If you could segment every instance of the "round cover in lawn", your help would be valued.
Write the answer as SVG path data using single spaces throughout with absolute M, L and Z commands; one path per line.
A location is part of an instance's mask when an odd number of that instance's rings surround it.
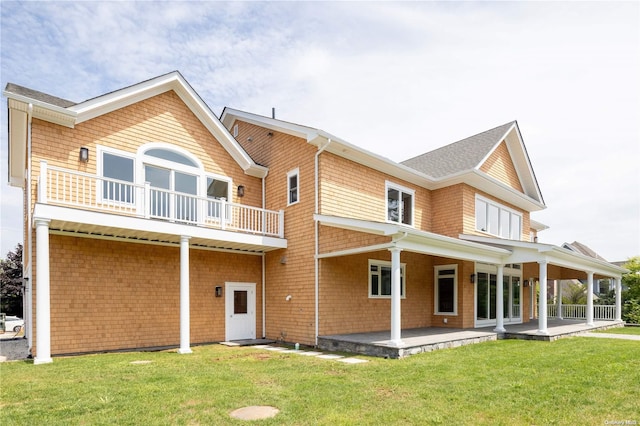
M 277 408 L 269 406 L 250 406 L 238 409 L 230 413 L 231 417 L 242 420 L 259 420 L 274 417 L 280 412 Z

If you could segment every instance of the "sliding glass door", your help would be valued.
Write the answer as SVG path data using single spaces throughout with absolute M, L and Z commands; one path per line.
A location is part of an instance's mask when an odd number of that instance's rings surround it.
M 496 324 L 496 317 L 497 273 L 497 268 L 491 265 L 477 265 L 476 270 L 476 321 L 476 327 L 482 327 L 491 326 Z M 521 312 L 521 305 L 522 295 L 520 265 L 508 265 L 504 269 L 502 286 L 503 288 L 503 313 L 505 323 L 519 323 L 522 321 Z

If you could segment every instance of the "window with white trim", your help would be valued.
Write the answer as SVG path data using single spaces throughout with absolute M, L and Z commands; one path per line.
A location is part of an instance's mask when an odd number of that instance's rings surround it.
M 287 173 L 287 205 L 296 204 L 299 200 L 299 169 L 297 168 Z
M 386 201 L 387 221 L 413 226 L 413 202 L 415 191 L 392 183 L 387 181 L 385 185 L 386 189 Z
M 476 194 L 475 206 L 476 230 L 503 238 L 515 240 L 521 240 L 522 218 L 522 214 Z
M 103 177 L 102 184 L 99 188 L 102 201 L 108 201 L 120 203 L 131 204 L 135 203 L 134 178 L 135 159 L 131 154 L 116 150 L 98 149 L 99 163 L 99 174 Z
M 229 201 L 230 187 L 231 181 L 217 176 L 206 176 L 206 193 L 208 198 L 216 201 L 207 203 L 207 215 L 211 218 L 220 218 L 222 211 L 222 202 Z M 230 216 L 228 213 L 226 216 L 229 221 Z
M 368 263 L 369 269 L 369 298 L 391 298 L 391 279 L 392 273 L 391 262 L 370 259 Z M 406 264 L 402 262 L 400 269 L 400 292 L 401 298 L 405 298 L 405 274 Z
M 434 308 L 434 313 L 438 315 L 446 314 L 447 315 L 457 315 L 457 265 L 439 265 L 434 267 L 435 272 L 434 283 L 434 299 L 435 303 Z

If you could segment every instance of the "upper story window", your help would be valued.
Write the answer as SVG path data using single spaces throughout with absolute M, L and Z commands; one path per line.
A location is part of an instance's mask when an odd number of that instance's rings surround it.
M 122 203 L 135 203 L 133 186 L 134 180 L 134 158 L 129 154 L 122 152 L 106 152 L 102 151 L 100 154 L 100 163 L 102 176 L 110 179 L 102 182 L 100 190 L 102 191 L 102 199 Z
M 291 205 L 297 203 L 299 200 L 299 169 L 297 168 L 287 173 L 287 205 Z
M 517 240 L 521 240 L 522 218 L 522 214 L 476 194 L 475 208 L 476 224 L 476 230 L 497 236 L 507 239 Z
M 198 165 L 192 160 L 186 156 L 177 152 L 159 148 L 150 149 L 145 151 L 145 155 L 150 156 L 180 164 L 192 167 L 198 167 Z
M 369 298 L 391 298 L 391 262 L 375 260 L 369 260 Z M 405 298 L 405 272 L 406 264 L 402 263 L 400 270 L 400 293 L 402 298 Z
M 387 220 L 391 222 L 401 223 L 406 225 L 413 226 L 413 215 L 414 197 L 415 191 L 386 181 L 386 202 Z
M 101 146 L 97 146 L 98 158 L 98 173 L 103 178 L 98 188 L 102 202 L 114 202 L 131 204 L 142 212 L 147 212 L 151 217 L 172 219 L 192 223 L 221 218 L 222 214 L 230 212 L 222 209 L 223 204 L 230 201 L 232 180 L 228 177 L 206 173 L 198 159 L 186 150 L 165 143 L 150 143 L 139 148 L 136 154 Z M 200 208 L 198 200 L 206 197 L 208 199 Z M 144 184 L 148 182 L 149 192 L 145 190 Z

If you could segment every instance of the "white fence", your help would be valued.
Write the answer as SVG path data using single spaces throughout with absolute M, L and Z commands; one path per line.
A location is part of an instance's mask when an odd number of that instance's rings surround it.
M 586 305 L 564 304 L 561 307 L 562 318 L 567 319 L 586 319 L 587 307 Z M 615 320 L 616 309 L 616 305 L 593 305 L 594 313 L 593 320 Z M 547 304 L 547 317 L 558 317 L 558 306 L 555 304 Z
M 138 184 L 50 166 L 42 161 L 38 187 L 38 203 L 70 206 L 82 209 L 121 214 L 138 217 L 160 219 L 209 227 L 284 238 L 284 212 L 263 209 L 195 195 L 150 187 L 149 183 Z

